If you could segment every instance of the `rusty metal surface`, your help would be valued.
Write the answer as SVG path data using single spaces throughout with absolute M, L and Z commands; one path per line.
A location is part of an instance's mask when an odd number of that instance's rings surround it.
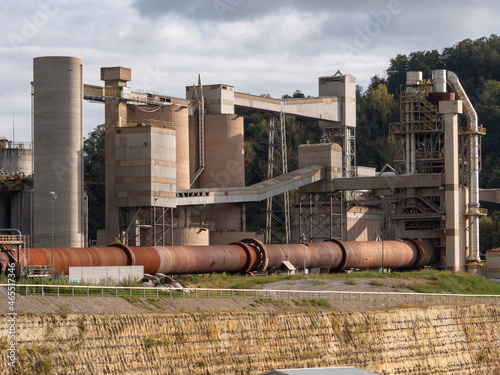
M 250 268 L 251 273 L 256 271 L 259 272 L 265 271 L 268 267 L 269 257 L 267 253 L 266 247 L 260 240 L 250 238 L 246 238 L 238 242 L 248 245 L 251 249 L 252 248 L 255 253 L 256 260 L 254 264 Z
M 162 261 L 161 256 L 158 252 L 154 247 L 127 247 L 128 251 L 132 254 L 136 265 L 143 265 L 145 273 L 153 274 L 157 273 L 159 268 L 161 267 Z
M 0 274 L 3 274 L 7 272 L 6 270 L 8 265 L 10 262 L 9 258 L 6 253 L 2 252 L 0 252 Z
M 129 265 L 127 254 L 121 249 L 117 247 L 93 247 L 89 248 L 54 248 L 54 271 L 63 273 L 67 275 L 69 267 L 102 266 L 124 266 Z M 51 248 L 34 248 L 29 249 L 27 265 L 51 265 Z
M 346 253 L 346 258 L 344 263 L 342 269 L 358 269 L 362 270 L 369 269 L 379 269 L 382 265 L 382 241 L 341 241 Z M 383 241 L 384 259 L 384 268 L 399 269 L 409 268 L 418 261 L 419 254 L 416 247 L 407 242 L 395 241 Z
M 419 258 L 417 262 L 411 268 L 422 268 L 429 265 L 433 258 L 434 253 L 432 244 L 427 241 L 422 241 L 409 239 L 407 241 L 411 242 L 417 247 L 419 254 Z
M 156 251 L 161 262 L 155 263 L 155 268 L 148 273 L 154 273 L 159 272 L 167 274 L 182 274 L 199 273 L 222 272 L 227 272 L 231 273 L 242 272 L 247 262 L 247 256 L 245 251 L 242 247 L 234 245 L 219 245 L 215 246 L 181 246 L 159 247 L 130 247 L 136 258 L 137 265 L 142 258 L 147 259 L 148 255 L 141 254 L 145 249 L 149 253 L 151 248 Z
M 307 243 L 303 244 L 269 244 L 265 245 L 269 258 L 269 268 L 275 267 L 279 267 L 284 261 L 288 261 L 297 268 L 304 269 L 304 259 L 307 268 L 317 267 L 318 263 L 318 254 L 314 247 Z
M 337 242 L 333 241 L 327 241 L 323 242 L 316 242 L 312 244 L 319 254 L 318 259 L 318 267 L 328 267 L 332 271 L 338 270 L 343 260 L 344 256 L 341 248 Z
M 107 247 L 77 248 L 54 248 L 54 265 L 55 271 L 67 274 L 70 266 L 112 266 L 143 265 L 145 273 L 183 274 L 221 272 L 236 273 L 263 271 L 267 268 L 279 267 L 283 261 L 288 261 L 299 269 L 308 268 L 323 267 L 335 271 L 350 269 L 376 269 L 382 267 L 382 241 L 346 241 L 332 240 L 321 242 L 298 244 L 279 244 L 265 245 L 255 239 L 246 239 L 228 245 L 149 247 L 129 247 L 122 245 Z M 403 241 L 384 241 L 384 267 L 394 269 L 421 268 L 429 264 L 432 259 L 433 251 L 432 245 L 428 242 L 407 239 Z M 51 265 L 51 248 L 34 248 L 29 250 L 27 260 L 21 263 L 29 265 Z M 3 273 L 9 260 L 5 254 L 0 253 L 0 266 Z
M 260 262 L 257 262 L 257 253 L 255 249 L 253 247 L 242 242 L 237 242 L 229 244 L 233 246 L 238 246 L 240 247 L 245 251 L 246 259 L 245 263 L 241 271 L 246 273 L 251 272 L 253 271 L 255 267 L 257 267 Z

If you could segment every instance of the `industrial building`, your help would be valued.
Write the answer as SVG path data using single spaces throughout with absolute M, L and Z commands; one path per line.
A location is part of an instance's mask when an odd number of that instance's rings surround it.
M 497 201 L 496 195 L 479 189 L 480 141 L 486 130 L 478 125 L 477 116 L 456 75 L 446 70 L 434 70 L 432 77 L 422 77 L 422 72 L 407 72 L 407 80 L 401 85 L 400 122 L 389 125 L 395 140 L 395 165 L 380 171 L 356 165 L 356 109 L 355 76 L 338 73 L 318 78 L 318 98 L 276 99 L 236 92 L 233 86 L 225 84 L 202 84 L 200 76 L 195 84 L 186 87 L 186 98 L 134 91 L 128 85 L 132 78 L 131 69 L 123 67 L 101 67 L 102 86 L 84 85 L 82 60 L 74 57 L 41 57 L 34 59 L 33 99 L 34 119 L 34 143 L 33 162 L 28 163 L 23 149 L 3 141 L 1 166 L 5 170 L 1 204 L 8 213 L 2 220 L 5 228 L 16 228 L 29 235 L 33 248 L 58 248 L 64 258 L 63 248 L 80 248 L 86 246 L 86 203 L 83 180 L 83 99 L 104 106 L 105 130 L 105 157 L 106 225 L 98 234 L 98 245 L 107 245 L 117 237 L 128 250 L 116 255 L 125 265 L 141 255 L 129 249 L 136 247 L 206 247 L 206 251 L 251 237 L 257 242 L 240 242 L 262 249 L 257 243 L 271 243 L 276 230 L 283 230 L 285 243 L 319 243 L 325 240 L 337 240 L 344 257 L 351 241 L 365 241 L 355 251 L 366 249 L 365 263 L 353 263 L 353 267 L 389 268 L 388 264 L 410 266 L 431 264 L 436 267 L 456 271 L 480 272 L 481 266 L 479 251 L 479 217 L 486 212 L 478 206 L 481 199 Z M 266 112 L 269 116 L 269 179 L 251 186 L 245 185 L 244 132 L 243 117 L 237 114 L 240 108 Z M 287 115 L 317 120 L 322 131 L 322 143 L 301 145 L 299 149 L 299 170 L 288 172 L 286 153 L 286 127 Z M 267 200 L 267 224 L 263 234 L 249 231 L 246 224 L 246 203 Z M 397 248 L 384 266 L 384 241 L 387 253 L 392 240 Z M 300 203 L 291 205 L 288 195 L 291 190 L 299 191 Z M 247 245 L 238 245 L 250 258 L 238 257 L 242 262 L 254 262 Z M 408 252 L 395 243 L 404 239 L 415 243 Z M 18 188 L 10 188 L 9 179 L 17 172 Z M 286 261 L 293 246 L 280 248 Z M 176 258 L 169 251 L 158 251 L 159 257 Z M 30 202 L 17 209 L 20 199 Z M 337 264 L 331 260 L 316 266 Z M 46 218 L 52 210 L 54 219 Z M 401 260 L 407 255 L 416 259 Z M 340 269 L 349 263 L 345 258 Z

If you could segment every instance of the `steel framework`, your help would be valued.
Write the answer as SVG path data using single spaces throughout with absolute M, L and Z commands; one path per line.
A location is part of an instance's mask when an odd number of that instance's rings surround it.
M 390 133 L 395 139 L 395 163 L 396 174 L 403 174 L 440 173 L 444 172 L 444 121 L 436 106 L 427 100 L 427 96 L 432 90 L 433 85 L 429 83 L 417 85 L 402 85 L 400 92 L 400 122 L 390 124 Z
M 337 143 L 342 146 L 343 154 L 343 158 L 342 162 L 343 168 L 343 177 L 356 177 L 356 128 L 345 126 L 344 127 L 334 128 L 328 128 L 322 129 L 322 143 Z
M 120 209 L 120 241 L 130 246 L 164 246 L 173 245 L 173 208 L 152 206 L 152 207 L 124 208 Z
M 284 112 L 281 112 L 278 119 L 275 113 L 270 115 L 268 130 L 268 179 L 278 176 L 288 173 L 287 158 L 286 131 L 286 116 Z M 266 221 L 265 243 L 281 242 L 290 243 L 290 214 L 289 191 L 282 194 L 267 198 Z
M 305 239 L 309 242 L 322 241 L 334 238 L 344 240 L 344 211 L 342 203 L 343 192 L 331 193 L 306 193 L 300 194 L 299 209 L 299 224 L 301 239 Z

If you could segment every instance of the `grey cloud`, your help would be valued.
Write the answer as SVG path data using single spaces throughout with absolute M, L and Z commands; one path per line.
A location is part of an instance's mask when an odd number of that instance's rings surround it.
M 263 16 L 271 12 L 284 11 L 295 11 L 312 13 L 327 12 L 336 12 L 340 13 L 353 12 L 361 8 L 358 2 L 351 1 L 340 3 L 328 0 L 305 1 L 301 0 L 210 0 L 194 0 L 190 1 L 176 0 L 171 1 L 157 0 L 136 0 L 133 5 L 139 12 L 142 16 L 154 19 L 170 14 L 175 15 L 181 15 L 186 18 L 202 20 L 218 20 L 222 19 L 228 21 L 235 20 L 250 19 Z

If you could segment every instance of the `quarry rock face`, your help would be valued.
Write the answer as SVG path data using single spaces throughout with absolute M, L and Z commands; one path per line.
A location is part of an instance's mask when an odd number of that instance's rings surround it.
M 149 314 L 93 315 L 64 314 L 45 316 L 18 315 L 16 319 L 17 347 L 16 360 L 21 372 L 31 369 L 34 373 L 101 374 L 115 373 L 156 374 L 257 374 L 275 368 L 327 367 L 334 366 L 356 366 L 381 374 L 447 374 L 498 374 L 500 367 L 500 306 L 491 303 L 465 306 L 395 309 L 387 311 L 355 312 L 341 312 L 311 308 L 307 311 L 259 312 L 204 312 Z M 5 323 L 0 332 L 2 347 L 7 343 L 8 327 Z M 7 355 L 1 355 L 0 368 L 8 369 Z

